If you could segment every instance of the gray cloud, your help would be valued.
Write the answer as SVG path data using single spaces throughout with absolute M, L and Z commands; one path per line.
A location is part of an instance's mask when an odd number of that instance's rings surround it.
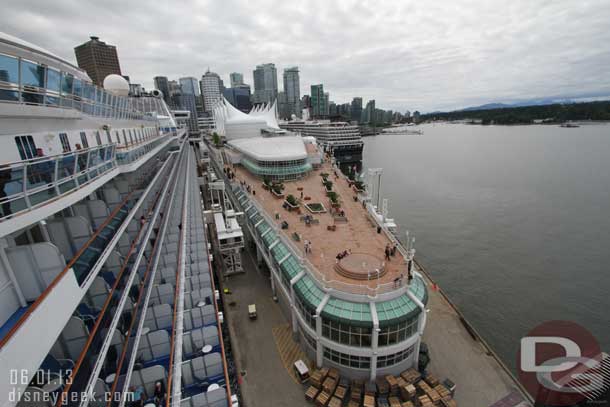
M 309 84 L 323 83 L 332 100 L 342 104 L 355 96 L 376 100 L 378 107 L 397 110 L 446 110 L 495 101 L 510 101 L 543 97 L 576 97 L 586 95 L 610 95 L 608 68 L 610 64 L 610 3 L 606 0 L 553 0 L 514 0 L 509 2 L 496 0 L 374 1 L 317 1 L 297 2 L 268 0 L 246 1 L 237 0 L 133 1 L 21 0 L 4 4 L 0 18 L 1 30 L 39 45 L 74 62 L 73 48 L 93 34 L 118 47 L 122 70 L 135 81 L 150 89 L 154 75 L 200 77 L 208 67 L 228 81 L 229 72 L 243 72 L 247 82 L 252 82 L 252 70 L 257 63 L 276 62 L 281 89 L 281 68 L 294 65 L 300 67 L 302 94 L 309 93 Z

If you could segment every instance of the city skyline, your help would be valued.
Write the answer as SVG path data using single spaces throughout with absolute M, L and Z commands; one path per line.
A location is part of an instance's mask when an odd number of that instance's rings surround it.
M 610 31 L 606 28 L 610 15 L 610 3 L 598 0 L 582 3 L 560 1 L 543 4 L 531 1 L 499 2 L 437 2 L 427 5 L 414 2 L 361 4 L 348 2 L 312 4 L 317 13 L 308 13 L 309 6 L 295 6 L 272 1 L 261 5 L 235 1 L 231 8 L 221 4 L 183 3 L 178 8 L 160 4 L 150 8 L 138 3 L 89 3 L 85 19 L 70 1 L 59 0 L 50 4 L 25 0 L 19 3 L 6 5 L 0 18 L 4 32 L 26 39 L 74 62 L 73 48 L 94 35 L 117 47 L 123 73 L 148 89 L 152 88 L 153 76 L 163 75 L 171 78 L 200 77 L 209 66 L 226 81 L 231 71 L 244 73 L 244 82 L 252 84 L 251 72 L 259 63 L 274 62 L 278 71 L 297 65 L 301 73 L 301 95 L 307 94 L 310 84 L 323 83 L 336 103 L 347 103 L 357 96 L 367 100 L 375 99 L 377 105 L 385 109 L 430 111 L 455 109 L 494 102 L 510 102 L 535 98 L 589 98 L 610 95 L 610 84 L 606 73 L 610 58 L 606 44 L 610 42 Z

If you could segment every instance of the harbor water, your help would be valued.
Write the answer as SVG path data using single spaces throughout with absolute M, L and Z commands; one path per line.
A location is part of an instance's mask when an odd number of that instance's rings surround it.
M 408 229 L 416 239 L 417 257 L 466 317 L 511 369 L 515 369 L 519 340 L 540 322 L 557 319 L 575 321 L 592 332 L 606 351 L 610 350 L 610 137 L 610 124 L 584 124 L 577 128 L 562 128 L 550 125 L 514 126 L 485 126 L 458 124 L 429 124 L 417 127 L 424 135 L 385 134 L 365 138 L 363 168 L 382 167 L 381 198 L 389 198 L 389 215 L 398 223 L 401 235 Z

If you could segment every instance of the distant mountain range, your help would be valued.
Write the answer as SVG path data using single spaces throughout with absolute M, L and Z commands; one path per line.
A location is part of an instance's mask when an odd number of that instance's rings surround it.
M 571 104 L 579 102 L 571 99 L 570 99 L 538 99 L 534 100 L 530 100 L 512 103 L 508 104 L 504 103 L 491 103 L 478 106 L 469 107 L 462 109 L 456 111 L 471 111 L 486 110 L 508 108 L 518 107 L 533 106 L 538 106 L 556 104 Z

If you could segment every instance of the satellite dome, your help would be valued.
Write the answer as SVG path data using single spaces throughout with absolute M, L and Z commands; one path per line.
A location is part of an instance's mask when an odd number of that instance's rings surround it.
M 122 76 L 115 74 L 111 74 L 106 76 L 103 82 L 103 86 L 105 90 L 111 93 L 116 96 L 128 96 L 129 92 L 129 83 Z

